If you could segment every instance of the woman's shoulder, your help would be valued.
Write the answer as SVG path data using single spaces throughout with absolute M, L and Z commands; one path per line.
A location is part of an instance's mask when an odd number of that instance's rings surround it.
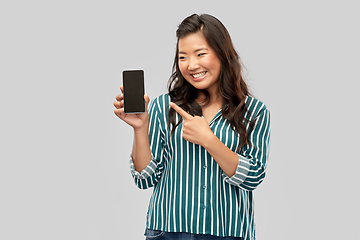
M 149 108 L 149 109 L 154 108 L 161 112 L 166 112 L 166 108 L 167 110 L 169 107 L 170 97 L 168 93 L 166 93 L 161 95 L 160 95 L 150 101 Z
M 269 111 L 267 107 L 263 102 L 258 99 L 257 99 L 252 96 L 246 95 L 245 98 L 245 104 L 247 109 L 251 114 L 251 115 L 255 116 L 259 115 L 260 112 L 265 111 Z

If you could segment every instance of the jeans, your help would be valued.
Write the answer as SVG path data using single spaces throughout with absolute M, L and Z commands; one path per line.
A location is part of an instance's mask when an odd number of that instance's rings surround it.
M 147 229 L 146 232 L 146 240 L 240 240 L 244 238 L 236 237 L 220 237 L 207 234 L 194 234 L 183 232 L 174 232 L 176 233 L 170 232 L 163 232 L 165 231 Z

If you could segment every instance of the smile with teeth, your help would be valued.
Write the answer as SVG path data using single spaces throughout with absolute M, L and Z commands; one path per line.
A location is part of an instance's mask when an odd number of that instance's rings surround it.
M 199 78 L 205 75 L 207 72 L 205 72 L 207 71 L 195 74 L 190 74 L 195 78 Z

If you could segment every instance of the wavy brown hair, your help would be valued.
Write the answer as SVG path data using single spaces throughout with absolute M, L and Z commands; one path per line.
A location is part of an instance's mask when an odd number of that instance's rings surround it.
M 205 90 L 197 89 L 185 80 L 180 71 L 178 63 L 179 59 L 179 50 L 178 45 L 180 39 L 192 33 L 202 32 L 208 44 L 215 52 L 221 63 L 221 67 L 218 84 L 219 90 L 222 97 L 222 114 L 230 123 L 234 130 L 236 130 L 240 136 L 241 142 L 239 148 L 249 143 L 248 136 L 253 128 L 254 123 L 252 115 L 248 120 L 244 116 L 248 111 L 245 105 L 245 96 L 250 94 L 247 86 L 242 76 L 242 68 L 239 57 L 233 46 L 232 41 L 228 32 L 224 25 L 216 18 L 207 14 L 200 15 L 194 14 L 183 20 L 176 31 L 177 41 L 176 52 L 173 67 L 173 72 L 168 83 L 168 90 L 171 101 L 175 103 L 190 114 L 194 116 L 202 116 L 202 108 L 196 100 L 200 92 L 204 93 L 206 97 L 204 104 L 210 103 L 210 94 Z M 171 133 L 173 133 L 175 129 L 183 120 L 180 116 L 179 122 L 175 123 L 175 109 L 169 108 L 169 126 L 172 126 Z M 250 127 L 247 131 L 246 126 L 250 122 Z

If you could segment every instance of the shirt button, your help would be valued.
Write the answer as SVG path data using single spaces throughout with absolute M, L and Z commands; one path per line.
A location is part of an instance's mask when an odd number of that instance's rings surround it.
M 203 185 L 203 188 L 206 189 L 206 185 Z
M 203 168 L 206 169 L 208 167 L 205 165 L 203 165 Z
M 206 206 L 204 205 L 201 207 L 204 209 L 206 209 Z

